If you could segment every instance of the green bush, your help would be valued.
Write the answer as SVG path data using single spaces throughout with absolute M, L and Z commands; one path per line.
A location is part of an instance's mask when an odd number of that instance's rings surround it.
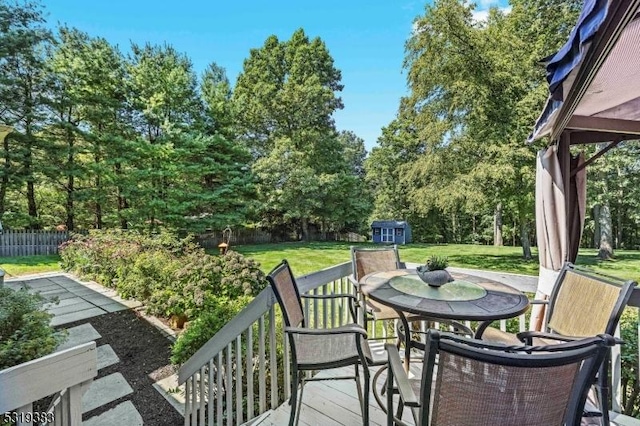
M 201 347 L 209 340 L 227 323 L 231 320 L 250 302 L 250 298 L 244 296 L 235 300 L 230 300 L 226 298 L 216 298 L 211 301 L 210 310 L 201 314 L 198 318 L 190 323 L 188 327 L 179 337 L 173 345 L 172 352 L 171 362 L 175 364 L 180 364 L 186 361 Z
M 52 352 L 63 339 L 64 335 L 55 332 L 49 324 L 52 316 L 42 310 L 44 299 L 36 294 L 30 294 L 24 289 L 15 291 L 5 287 L 0 287 L 0 370 L 44 356 Z
M 61 247 L 60 252 L 63 268 L 116 289 L 121 296 L 136 299 L 144 303 L 150 314 L 166 317 L 179 316 L 191 320 L 191 326 L 177 342 L 173 359 L 177 362 L 183 362 L 212 336 L 266 286 L 266 279 L 256 262 L 230 250 L 223 256 L 210 256 L 189 238 L 179 239 L 172 234 L 148 235 L 133 231 L 95 231 L 87 235 L 78 235 Z
M 622 392 L 622 413 L 634 417 L 640 417 L 640 387 L 638 365 L 638 309 L 634 308 L 627 308 L 624 313 L 620 321 L 621 337 L 624 342 L 621 348 L 621 360 L 622 364 L 621 368 L 622 372 L 621 376 Z

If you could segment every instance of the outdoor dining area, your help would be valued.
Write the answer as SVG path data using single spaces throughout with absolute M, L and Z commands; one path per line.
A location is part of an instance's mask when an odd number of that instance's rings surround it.
M 295 276 L 296 266 L 283 261 L 269 273 L 270 287 L 181 367 L 178 381 L 186 385 L 185 424 L 262 424 L 274 424 L 565 425 L 638 425 L 640 421 L 621 414 L 619 321 L 624 310 L 640 308 L 640 292 L 635 281 L 598 274 L 575 265 L 586 212 L 586 167 L 623 141 L 640 138 L 638 47 L 640 43 L 640 0 L 605 1 L 587 0 L 567 43 L 558 53 L 545 60 L 550 95 L 528 142 L 549 136 L 549 145 L 538 153 L 536 176 L 536 232 L 541 271 L 533 289 L 513 280 L 467 271 L 452 271 L 443 283 L 435 284 L 423 279 L 423 265 L 402 263 L 396 247 L 352 248 L 352 261 L 307 275 Z M 604 147 L 592 159 L 572 154 L 572 145 L 603 143 Z
M 352 248 L 352 281 L 356 294 L 301 295 L 290 266 L 285 260 L 270 273 L 268 278 L 282 312 L 291 352 L 292 371 L 289 424 L 298 424 L 305 384 L 317 380 L 354 379 L 362 414 L 362 424 L 369 425 L 370 392 L 386 415 L 387 424 L 518 425 L 580 424 L 583 416 L 598 424 L 608 424 L 608 361 L 610 348 L 621 342 L 613 337 L 618 322 L 636 284 L 588 273 L 567 262 L 558 277 L 554 292 L 548 300 L 543 330 L 512 333 L 488 326 L 491 322 L 520 316 L 530 308 L 530 301 L 524 293 L 506 284 L 469 274 L 454 273 L 445 284 L 435 285 L 426 283 L 415 268 L 408 267 L 400 261 L 396 246 L 383 248 Z M 328 328 L 309 328 L 302 301 L 309 300 L 346 299 L 352 322 Z M 393 323 L 396 337 L 368 338 L 368 321 Z M 309 377 L 304 373 L 341 368 L 352 366 L 350 375 L 317 375 Z M 402 418 L 405 409 L 411 413 L 410 419 Z M 386 351 L 380 351 L 379 340 L 383 340 Z

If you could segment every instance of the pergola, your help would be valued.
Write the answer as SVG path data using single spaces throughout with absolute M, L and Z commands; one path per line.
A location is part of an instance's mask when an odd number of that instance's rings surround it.
M 555 54 L 545 59 L 550 95 L 529 139 L 530 142 L 546 136 L 550 137 L 550 147 L 539 152 L 536 187 L 536 221 L 540 262 L 539 297 L 549 293 L 555 281 L 552 272 L 560 269 L 564 261 L 575 262 L 584 223 L 586 190 L 585 167 L 625 140 L 640 139 L 640 0 L 585 0 L 581 14 L 565 45 Z M 571 158 L 570 145 L 609 143 L 586 161 L 583 157 Z

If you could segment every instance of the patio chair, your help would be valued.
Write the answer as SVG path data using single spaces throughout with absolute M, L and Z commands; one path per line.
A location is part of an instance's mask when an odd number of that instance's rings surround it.
M 328 378 L 305 377 L 301 372 L 315 371 L 350 366 L 354 366 L 355 374 L 351 376 L 330 377 L 330 379 L 355 379 L 362 412 L 363 424 L 367 426 L 369 422 L 369 371 L 367 366 L 373 362 L 367 339 L 366 331 L 356 323 L 355 309 L 350 309 L 354 323 L 332 328 L 319 329 L 307 328 L 301 298 L 344 298 L 349 299 L 351 306 L 355 306 L 355 296 L 348 294 L 318 295 L 300 295 L 297 284 L 287 261 L 285 259 L 266 276 L 281 308 L 285 324 L 285 332 L 288 337 L 291 350 L 292 373 L 290 406 L 291 404 L 290 426 L 298 423 L 303 391 L 305 382 L 316 380 L 327 380 Z M 359 366 L 362 366 L 364 388 L 360 385 Z M 297 395 L 299 384 L 300 388 L 299 400 Z
M 561 270 L 552 293 L 548 301 L 532 301 L 533 304 L 547 304 L 543 331 L 526 331 L 515 334 L 508 333 L 489 326 L 490 322 L 481 323 L 474 336 L 485 341 L 509 344 L 520 344 L 525 343 L 529 345 L 552 344 L 602 334 L 614 335 L 624 309 L 637 283 L 633 281 L 625 281 L 604 275 L 586 271 L 570 263 L 566 263 Z M 608 372 L 609 354 L 602 364 L 595 389 L 598 409 L 589 408 L 586 416 L 603 416 L 603 423 L 608 425 L 608 401 L 609 397 L 608 380 Z
M 352 283 L 357 290 L 358 306 L 361 310 L 364 329 L 367 329 L 368 321 L 372 319 L 377 320 L 397 319 L 398 315 L 394 309 L 369 299 L 361 292 L 359 281 L 366 275 L 376 272 L 384 272 L 399 269 L 405 265 L 400 262 L 397 245 L 375 248 L 363 248 L 351 246 L 351 253 L 353 272 L 351 279 Z
M 447 425 L 463 426 L 468 425 L 480 426 L 579 425 L 588 390 L 607 351 L 616 342 L 612 336 L 605 335 L 549 346 L 510 346 L 490 344 L 474 339 L 461 338 L 452 334 L 430 330 L 427 337 L 421 381 L 409 380 L 402 364 L 396 346 L 388 344 L 389 372 L 387 395 L 387 424 L 405 424 L 401 419 L 404 405 L 410 408 L 416 425 L 426 426 Z M 394 417 L 393 400 L 394 394 L 399 394 L 399 405 Z

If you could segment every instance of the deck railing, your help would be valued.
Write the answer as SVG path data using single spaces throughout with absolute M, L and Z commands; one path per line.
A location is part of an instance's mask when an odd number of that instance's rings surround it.
M 224 327 L 179 369 L 179 384 L 185 384 L 185 425 L 197 426 L 208 425 L 240 425 L 278 406 L 290 396 L 289 348 L 283 332 L 283 326 L 274 294 L 268 286 L 246 308 Z M 310 274 L 298 277 L 297 281 L 301 294 L 354 294 L 354 288 L 348 278 L 352 272 L 351 264 L 347 262 Z M 351 321 L 348 306 L 339 299 L 306 301 L 302 304 L 310 327 L 334 327 Z M 612 376 L 613 412 L 621 413 L 621 352 L 616 346 L 612 358 Z M 369 321 L 369 338 L 394 338 L 393 328 L 389 322 Z M 515 320 L 497 322 L 496 326 L 504 330 L 515 325 L 521 332 L 528 328 L 527 315 L 522 315 Z M 640 304 L 640 290 L 636 289 L 628 305 L 636 311 Z M 518 288 L 523 291 L 531 291 L 531 288 Z M 640 421 L 629 423 L 640 425 Z
M 5 412 L 17 425 L 52 424 L 63 426 L 80 426 L 82 422 L 82 410 L 81 401 L 82 395 L 97 373 L 97 359 L 95 342 L 91 342 L 58 352 L 0 371 L 0 415 Z M 34 413 L 33 402 L 51 395 L 55 395 L 48 409 Z

